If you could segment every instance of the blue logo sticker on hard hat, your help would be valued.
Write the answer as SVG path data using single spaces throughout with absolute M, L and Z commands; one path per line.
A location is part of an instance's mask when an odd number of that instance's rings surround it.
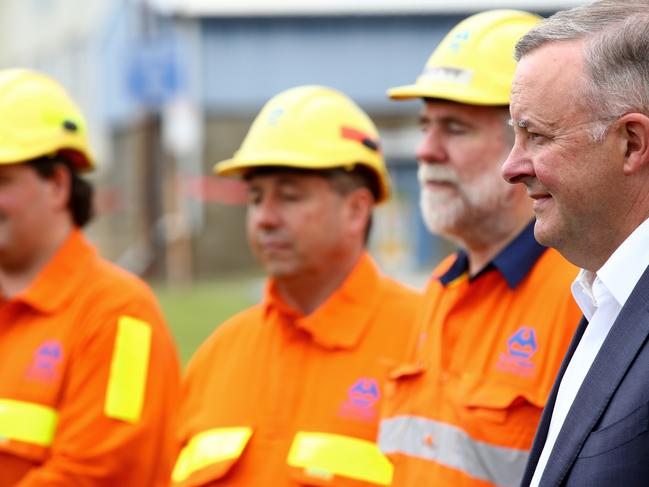
M 465 30 L 456 33 L 453 37 L 450 44 L 449 48 L 456 51 L 460 49 L 465 42 L 470 38 L 470 31 Z
M 283 108 L 280 107 L 273 110 L 269 113 L 267 121 L 269 125 L 276 125 L 278 122 L 280 118 L 284 113 L 285 112 Z
M 499 370 L 525 376 L 531 375 L 535 369 L 535 365 L 531 360 L 538 348 L 535 331 L 532 327 L 522 326 L 515 333 L 511 335 L 507 341 L 507 351 L 501 354 L 498 361 L 497 366 Z

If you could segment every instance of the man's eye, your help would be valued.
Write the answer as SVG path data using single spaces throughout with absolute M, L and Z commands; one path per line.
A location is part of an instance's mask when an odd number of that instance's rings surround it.
M 253 192 L 249 192 L 248 194 L 248 198 L 247 200 L 249 205 L 258 205 L 261 201 L 261 196 L 259 193 Z
M 296 192 L 285 192 L 281 194 L 281 196 L 282 200 L 291 202 L 292 201 L 297 201 L 301 199 L 301 194 Z
M 547 138 L 543 135 L 538 133 L 528 131 L 526 132 L 528 140 L 530 140 L 534 142 L 540 142 Z
M 459 134 L 463 134 L 467 132 L 467 129 L 465 125 L 458 123 L 450 123 L 446 125 L 446 129 L 448 133 L 457 135 Z

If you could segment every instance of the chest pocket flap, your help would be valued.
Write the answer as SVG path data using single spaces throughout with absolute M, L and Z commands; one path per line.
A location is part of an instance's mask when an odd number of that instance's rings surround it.
M 471 413 L 486 419 L 497 423 L 501 423 L 505 422 L 508 416 L 517 408 L 529 408 L 530 406 L 537 410 L 539 415 L 544 406 L 546 399 L 542 397 L 537 391 L 531 391 L 506 385 L 484 383 L 461 399 L 462 405 Z
M 216 428 L 204 431 L 192 437 L 182 450 L 178 458 L 172 474 L 173 485 L 180 487 L 198 486 L 223 477 L 237 461 L 251 438 L 253 431 L 248 427 L 231 427 L 229 428 Z
M 42 461 L 46 458 L 54 437 L 58 420 L 58 412 L 51 408 L 40 404 L 9 399 L 0 398 L 0 440 L 0 450 L 9 451 L 14 454 L 31 460 Z
M 294 478 L 307 485 L 338 485 L 341 479 L 351 479 L 369 485 L 390 485 L 392 478 L 393 467 L 387 458 L 382 454 L 377 445 L 373 442 L 357 438 L 327 433 L 301 431 L 296 434 L 290 449 L 287 460 Z

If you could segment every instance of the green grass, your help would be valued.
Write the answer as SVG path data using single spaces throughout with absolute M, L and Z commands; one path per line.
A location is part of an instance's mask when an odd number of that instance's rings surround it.
M 185 365 L 198 346 L 224 321 L 238 312 L 260 300 L 262 281 L 257 277 L 235 277 L 219 280 L 198 282 L 190 286 L 177 287 L 160 285 L 154 285 L 154 291 L 159 300 L 166 318 L 175 338 L 183 365 Z

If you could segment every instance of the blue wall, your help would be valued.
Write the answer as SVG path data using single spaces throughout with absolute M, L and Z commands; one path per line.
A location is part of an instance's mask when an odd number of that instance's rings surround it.
M 235 19 L 206 19 L 202 21 L 203 41 L 203 69 L 202 84 L 207 108 L 222 112 L 255 112 L 269 98 L 280 91 L 300 84 L 324 84 L 340 90 L 352 97 L 367 110 L 386 112 L 404 110 L 402 105 L 390 103 L 384 95 L 388 87 L 414 81 L 433 49 L 448 30 L 461 19 L 457 16 L 398 17 L 271 18 Z

